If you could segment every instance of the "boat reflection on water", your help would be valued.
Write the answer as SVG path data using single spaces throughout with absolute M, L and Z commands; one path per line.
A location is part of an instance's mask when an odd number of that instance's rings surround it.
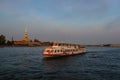
M 50 58 L 44 57 L 42 60 L 43 65 L 45 70 L 47 71 L 45 72 L 52 72 L 61 71 L 59 72 L 63 71 L 63 72 L 67 70 L 68 69 L 75 67 L 76 65 L 75 63 L 79 63 L 80 64 L 79 67 L 82 63 L 82 60 L 79 58 L 82 58 L 82 55 L 78 55 L 76 56 L 62 57 L 57 58 L 59 57 Z M 77 66 L 78 66 L 79 65 L 77 65 Z
M 58 57 L 52 58 L 48 58 L 44 57 L 42 61 L 43 64 L 46 71 L 51 72 L 63 70 L 65 67 L 65 66 L 69 65 L 70 62 L 71 64 L 72 59 L 73 61 L 72 57 L 62 57 L 56 58 Z
M 69 79 L 73 78 L 73 80 L 77 78 L 75 75 L 79 76 L 77 75 L 79 75 L 79 71 L 83 71 L 84 69 L 84 64 L 83 66 L 84 61 L 83 63 L 84 59 L 83 61 L 84 55 L 78 55 L 76 56 L 62 57 L 57 58 L 59 57 L 53 58 L 46 58 L 46 57 L 42 59 L 42 62 L 43 66 L 42 64 L 44 71 L 43 77 L 46 79 L 49 79 L 54 80 L 52 79 L 59 80 L 71 80 Z

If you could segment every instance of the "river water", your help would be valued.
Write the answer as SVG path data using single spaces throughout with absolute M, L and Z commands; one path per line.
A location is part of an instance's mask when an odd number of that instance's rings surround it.
M 52 58 L 47 58 L 43 57 L 41 53 L 44 48 L 45 47 L 6 47 L 4 48 L 0 48 L 0 80 L 120 80 L 120 48 L 114 47 L 87 47 L 87 53 L 83 55 L 70 56 L 66 57 Z

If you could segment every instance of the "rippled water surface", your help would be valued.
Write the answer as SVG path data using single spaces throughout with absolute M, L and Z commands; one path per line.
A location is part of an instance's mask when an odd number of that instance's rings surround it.
M 52 58 L 44 58 L 41 53 L 44 48 L 36 47 L 8 47 L 4 48 L 0 48 L 0 80 L 120 80 L 120 48 L 102 47 L 87 47 L 87 50 L 89 52 L 83 55 L 79 55 L 66 57 Z

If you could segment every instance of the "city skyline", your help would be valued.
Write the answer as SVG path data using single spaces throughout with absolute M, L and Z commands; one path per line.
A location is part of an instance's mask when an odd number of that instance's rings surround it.
M 65 42 L 80 43 L 84 44 L 97 43 L 120 43 L 120 1 L 118 0 L 69 0 L 21 0 L 1 0 L 0 3 L 0 34 L 1 34 L 5 35 L 9 40 L 13 35 L 14 39 L 19 40 L 23 39 L 25 31 L 26 24 L 28 24 L 28 32 L 30 39 L 34 39 L 36 38 L 42 41 L 54 41 Z

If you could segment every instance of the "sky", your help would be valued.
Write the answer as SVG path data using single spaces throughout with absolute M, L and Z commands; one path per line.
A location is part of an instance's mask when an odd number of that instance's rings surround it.
M 42 41 L 47 41 L 66 42 L 74 43 L 87 44 L 92 44 L 107 43 L 105 44 L 114 43 L 120 43 L 120 0 L 0 0 L 0 34 L 1 34 L 5 35 L 7 39 L 11 39 L 12 36 L 15 40 L 22 40 L 24 36 L 25 28 L 27 25 L 28 27 L 29 38 L 33 40 L 34 38 L 38 39 Z

